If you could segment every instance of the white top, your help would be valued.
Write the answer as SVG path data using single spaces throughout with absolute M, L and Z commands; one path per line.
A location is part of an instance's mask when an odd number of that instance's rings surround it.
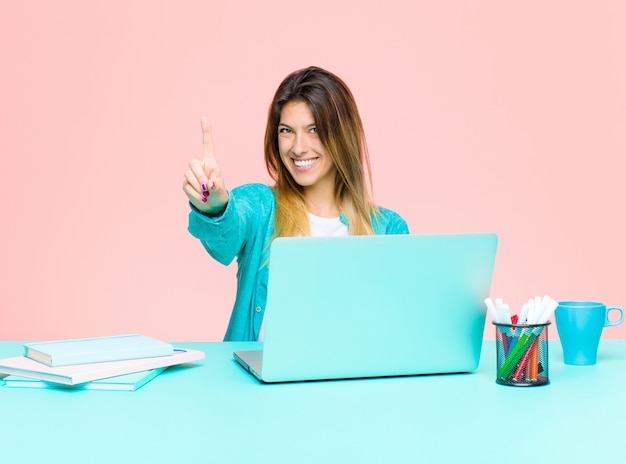
M 339 236 L 349 236 L 347 225 L 340 221 L 339 217 L 327 218 L 316 216 L 308 212 L 310 223 L 310 231 L 312 237 Z M 265 314 L 259 332 L 258 341 L 263 341 L 264 337 L 264 332 Z
M 316 216 L 310 213 L 307 214 L 309 215 L 311 236 L 315 237 L 334 236 L 349 236 L 347 225 L 340 221 L 339 217 L 327 218 Z

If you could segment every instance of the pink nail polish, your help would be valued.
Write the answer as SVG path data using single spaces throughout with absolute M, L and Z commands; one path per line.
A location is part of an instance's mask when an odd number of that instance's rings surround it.
M 206 203 L 208 201 L 206 197 L 203 197 L 202 200 L 203 203 Z
M 201 186 L 201 187 L 203 191 L 207 191 L 208 190 L 207 188 L 207 184 L 205 183 L 204 182 Z

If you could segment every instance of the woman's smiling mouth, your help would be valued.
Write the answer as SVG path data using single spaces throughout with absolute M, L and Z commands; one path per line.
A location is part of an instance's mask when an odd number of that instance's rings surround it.
M 319 158 L 310 158 L 308 159 L 293 159 L 293 162 L 296 168 L 300 170 L 307 170 L 311 168 L 312 166 Z

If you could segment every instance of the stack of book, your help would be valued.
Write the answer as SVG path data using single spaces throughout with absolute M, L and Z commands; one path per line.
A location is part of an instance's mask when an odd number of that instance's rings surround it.
M 9 374 L 0 381 L 6 387 L 21 387 L 83 389 L 121 390 L 134 391 L 147 383 L 169 367 L 203 359 L 204 352 L 196 350 L 175 348 L 170 344 L 137 334 L 92 338 L 24 344 L 24 355 L 11 358 L 0 359 L 0 374 Z

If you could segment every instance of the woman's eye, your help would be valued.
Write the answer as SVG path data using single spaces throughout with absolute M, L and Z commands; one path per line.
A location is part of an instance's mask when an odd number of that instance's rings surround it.
M 289 129 L 285 127 L 281 127 L 280 129 L 279 127 L 279 133 L 284 134 L 290 133 L 291 132 L 290 129 Z
M 317 129 L 316 127 L 312 127 L 310 130 L 311 133 L 317 134 Z

